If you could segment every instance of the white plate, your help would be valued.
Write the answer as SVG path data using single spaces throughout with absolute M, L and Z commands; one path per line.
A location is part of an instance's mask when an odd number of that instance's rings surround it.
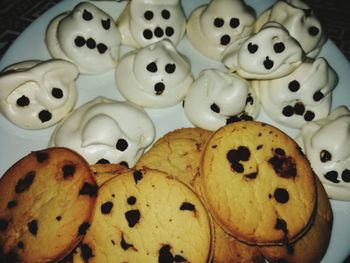
M 35 21 L 20 35 L 0 61 L 0 70 L 13 63 L 29 59 L 40 59 L 45 60 L 50 58 L 44 42 L 46 28 L 50 20 L 58 14 L 71 10 L 80 0 L 65 0 L 46 12 Z M 48 140 L 54 128 L 36 131 L 23 130 L 14 126 L 0 114 L 0 176 L 4 173 L 12 164 L 31 151 L 47 147 Z M 331 200 L 334 214 L 334 222 L 330 246 L 322 262 L 342 262 L 350 253 L 350 202 L 335 201 Z M 350 81 L 350 65 L 346 59 L 331 41 L 328 41 L 324 47 L 320 56 L 325 57 L 338 74 L 339 82 L 333 94 L 333 108 L 338 105 L 347 105 L 350 109 L 350 93 L 348 89 Z M 113 70 L 96 76 L 87 76 L 81 75 L 77 81 L 77 85 L 79 93 L 78 106 L 87 101 L 101 95 L 115 99 L 123 100 L 115 85 Z M 176 128 L 192 126 L 186 118 L 180 104 L 169 109 L 155 110 L 147 110 L 156 125 L 157 139 L 167 132 Z M 196 77 L 203 68 L 224 68 L 221 64 L 208 59 L 199 54 L 189 43 L 186 38 L 178 46 L 179 51 L 191 58 L 193 75 Z M 116 19 L 125 6 L 126 2 L 117 3 L 113 1 L 93 2 Z M 275 1 L 271 0 L 246 0 L 247 4 L 253 6 L 258 14 L 270 6 Z M 187 17 L 195 7 L 208 2 L 208 0 L 182 0 Z M 258 119 L 272 124 L 280 128 L 293 137 L 297 134 L 297 130 L 287 129 L 271 121 L 265 114 L 261 113 Z M 123 48 L 121 53 L 125 53 L 127 49 Z

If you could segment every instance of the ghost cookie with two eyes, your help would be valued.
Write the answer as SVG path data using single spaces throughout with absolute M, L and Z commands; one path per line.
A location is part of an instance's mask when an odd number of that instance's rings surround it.
M 177 51 L 173 43 L 168 40 L 163 40 L 138 50 L 132 51 L 126 54 L 121 60 L 116 69 L 116 80 L 117 86 L 122 95 L 128 100 L 140 106 L 148 108 L 164 108 L 173 106 L 181 101 L 185 96 L 193 81 L 189 59 Z
M 79 73 L 75 65 L 67 61 L 61 60 L 48 60 L 46 61 L 24 61 L 9 66 L 0 73 L 0 111 L 7 119 L 20 128 L 31 129 L 41 129 L 49 127 L 57 123 L 72 110 L 76 102 L 77 94 L 75 81 Z
M 230 73 L 226 73 L 215 69 L 207 69 L 202 71 L 192 85 L 185 98 L 184 109 L 187 118 L 196 126 L 209 130 L 215 130 L 231 122 L 242 120 L 251 120 L 256 118 L 259 112 L 259 104 L 254 91 L 249 82 L 236 75 Z
M 153 142 L 155 134 L 154 124 L 144 111 L 128 103 L 111 100 L 103 97 L 98 97 L 93 100 L 86 103 L 75 110 L 57 126 L 51 138 L 49 145 L 53 146 L 68 147 L 80 153 L 90 164 L 101 163 L 120 163 L 132 167 L 140 157 L 147 146 Z
M 308 57 L 316 57 L 321 50 L 327 38 L 326 35 L 325 30 L 317 17 L 311 8 L 301 0 L 289 0 L 287 1 L 278 1 L 270 8 L 260 15 L 255 24 L 255 31 L 259 31 L 264 24 L 271 21 L 282 24 L 288 31 L 290 35 L 296 39 L 300 44 Z
M 326 117 L 329 113 L 331 108 L 332 94 L 333 89 L 336 87 L 338 80 L 337 74 L 324 58 L 319 58 L 315 59 L 308 59 L 290 74 L 284 77 L 276 79 L 260 81 L 253 81 L 252 83 L 260 100 L 265 112 L 275 121 L 289 127 L 296 128 L 300 128 L 308 122 Z
M 181 5 L 180 0 L 131 0 L 117 20 L 116 24 L 121 32 L 122 44 L 136 48 L 144 47 L 148 45 L 159 41 L 163 39 L 169 39 L 176 46 L 184 36 L 186 28 L 186 18 Z
M 309 123 L 304 126 L 297 138 L 297 141 L 303 149 L 310 161 L 312 167 L 320 179 L 330 199 L 350 200 L 350 113 L 346 106 L 339 106 L 326 117 Z
M 120 33 L 112 17 L 102 10 L 89 2 L 81 2 L 71 11 L 58 16 L 51 21 L 46 32 L 46 45 L 51 55 L 55 58 L 59 58 L 67 60 L 77 65 L 80 72 L 86 74 L 98 74 L 115 68 L 119 59 L 119 51 L 121 43 L 121 38 Z
M 248 37 L 237 40 L 226 48 L 222 54 L 222 61 L 224 64 L 230 71 L 235 72 L 242 77 L 248 79 L 269 79 L 278 78 L 289 74 L 297 68 L 305 59 L 305 53 L 300 45 L 288 32 L 283 26 L 277 23 L 271 22 L 264 25 L 264 27 L 258 32 Z
M 255 12 L 251 7 L 246 5 L 242 0 L 213 0 L 207 5 L 201 6 L 193 11 L 188 21 L 186 30 L 187 36 L 190 42 L 199 52 L 208 57 L 215 60 L 221 60 L 221 54 L 228 45 L 240 38 L 248 36 L 252 33 L 256 16 L 255 17 Z

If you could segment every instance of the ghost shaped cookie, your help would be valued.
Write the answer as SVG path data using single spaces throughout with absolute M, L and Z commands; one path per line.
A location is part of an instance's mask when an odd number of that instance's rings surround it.
M 27 129 L 41 129 L 49 127 L 55 124 L 68 114 L 73 108 L 76 101 L 77 93 L 75 85 L 75 81 L 78 76 L 78 70 L 75 65 L 67 61 L 61 60 L 48 60 L 46 61 L 25 61 L 11 65 L 4 69 L 0 74 L 0 110 L 3 115 L 16 126 Z
M 81 2 L 71 11 L 58 16 L 51 21 L 46 32 L 46 45 L 51 55 L 55 58 L 59 58 L 67 60 L 77 65 L 80 73 L 89 74 L 98 74 L 115 68 L 119 59 L 119 52 L 121 41 L 120 33 L 112 17 L 94 5 L 88 2 Z
M 242 120 L 251 120 L 256 118 L 259 112 L 259 104 L 254 91 L 251 87 L 248 81 L 245 80 L 236 75 L 213 69 L 208 69 L 202 71 L 192 85 L 185 98 L 184 106 L 184 110 L 187 117 L 194 125 L 207 130 L 215 130 L 231 122 Z
M 154 0 L 131 0 L 128 4 L 118 19 L 116 23 L 121 33 L 122 40 L 122 44 L 136 48 L 144 47 L 152 43 L 158 42 L 163 39 L 169 39 L 175 45 L 177 45 L 183 37 L 186 29 L 186 19 L 181 5 L 180 0 L 164 0 L 160 1 Z
M 116 80 L 117 86 L 122 95 L 128 100 L 140 106 L 150 108 L 164 108 L 173 106 L 181 101 L 185 96 L 193 80 L 190 63 L 187 57 L 178 52 L 173 44 L 168 40 L 162 40 L 144 48 L 127 53 L 121 60 L 116 70 Z
M 193 11 L 188 21 L 186 31 L 187 36 L 192 45 L 201 53 L 206 56 L 215 60 L 221 60 L 221 54 L 225 48 L 236 40 L 247 36 L 252 33 L 256 16 L 255 17 L 255 12 L 251 7 L 246 5 L 242 0 L 213 0 L 207 5 L 201 6 Z
M 308 57 L 316 57 L 321 50 L 327 38 L 325 31 L 321 23 L 311 8 L 301 0 L 289 0 L 287 1 L 278 1 L 270 8 L 260 15 L 255 24 L 255 31 L 259 31 L 264 24 L 271 21 L 281 24 L 288 30 L 289 34 L 299 42 Z
M 155 134 L 153 123 L 144 111 L 128 103 L 111 100 L 103 97 L 98 97 L 93 100 L 86 103 L 75 110 L 57 126 L 51 138 L 49 145 L 54 146 L 68 147 L 80 153 L 90 164 L 101 163 L 121 163 L 127 166 L 132 167 L 141 155 L 146 147 L 151 144 L 154 138 Z
M 308 59 L 290 74 L 284 77 L 276 79 L 260 81 L 253 81 L 253 85 L 260 99 L 263 108 L 270 118 L 286 126 L 294 128 L 300 128 L 308 122 L 328 116 L 331 107 L 332 95 L 332 90 L 336 87 L 338 78 L 336 73 L 324 58 L 318 58 L 316 59 Z
M 222 61 L 228 69 L 247 79 L 270 79 L 282 77 L 294 71 L 305 59 L 305 54 L 299 43 L 293 38 L 283 26 L 277 23 L 271 22 L 264 25 L 264 27 L 258 32 L 248 37 L 237 40 L 226 48 L 222 54 Z
M 302 129 L 297 139 L 310 161 L 312 167 L 320 179 L 327 192 L 328 196 L 333 199 L 345 200 L 350 201 L 350 113 L 346 106 L 339 106 L 326 117 L 306 124 Z

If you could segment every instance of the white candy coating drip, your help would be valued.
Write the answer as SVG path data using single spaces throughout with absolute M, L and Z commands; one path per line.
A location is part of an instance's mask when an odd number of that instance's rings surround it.
M 291 0 L 287 1 L 278 1 L 270 8 L 263 13 L 257 20 L 255 28 L 255 31 L 259 31 L 262 26 L 267 22 L 271 21 L 279 23 L 283 25 L 288 30 L 290 35 L 298 41 L 304 50 L 308 57 L 316 57 L 319 53 L 327 38 L 325 34 L 325 31 L 319 20 L 309 6 L 299 0 Z
M 202 71 L 198 77 L 192 85 L 185 98 L 184 110 L 187 117 L 195 126 L 214 131 L 226 124 L 230 117 L 237 117 L 249 115 L 252 119 L 256 118 L 259 112 L 259 105 L 254 92 L 247 81 L 235 75 L 229 73 L 225 73 L 215 69 L 208 69 Z
M 270 22 L 266 24 L 259 32 L 249 37 L 237 40 L 225 49 L 222 56 L 222 62 L 233 72 L 235 72 L 244 78 L 251 79 L 269 79 L 282 77 L 290 73 L 305 60 L 305 55 L 300 45 L 294 38 L 290 36 L 287 30 L 279 24 Z
M 76 6 L 72 11 L 58 16 L 49 23 L 46 34 L 46 44 L 51 55 L 55 58 L 61 58 L 72 62 L 78 66 L 80 73 L 91 74 L 98 74 L 115 68 L 118 62 L 121 39 L 120 33 L 114 22 L 113 18 L 103 11 L 92 4 L 87 2 L 82 2 Z
M 350 201 L 350 113 L 346 106 L 339 106 L 327 117 L 307 124 L 302 128 L 301 132 L 297 138 L 298 142 L 303 149 L 310 161 L 312 167 L 322 182 L 329 197 L 333 199 L 345 200 Z
M 228 45 L 240 38 L 246 37 L 252 33 L 256 16 L 255 17 L 255 12 L 251 7 L 246 5 L 242 0 L 213 0 L 207 5 L 199 7 L 192 12 L 187 24 L 187 36 L 192 45 L 204 55 L 210 58 L 217 60 L 221 60 L 221 54 Z
M 148 45 L 164 39 L 168 39 L 177 45 L 184 36 L 186 27 L 186 19 L 181 5 L 180 0 L 131 0 L 127 5 L 118 19 L 116 23 L 121 33 L 122 40 L 122 44 L 136 48 L 144 47 Z
M 185 96 L 193 80 L 190 63 L 188 59 L 177 51 L 174 45 L 168 40 L 163 40 L 141 49 L 133 51 L 125 55 L 121 60 L 116 70 L 116 80 L 117 86 L 122 95 L 128 100 L 143 107 L 152 108 L 163 108 L 172 106 L 180 102 Z
M 3 70 L 0 75 L 0 110 L 3 115 L 14 124 L 19 127 L 27 129 L 41 129 L 49 127 L 55 124 L 71 111 L 75 104 L 77 96 L 75 84 L 75 80 L 78 76 L 78 70 L 75 65 L 67 61 L 61 60 L 49 60 L 47 61 L 25 61 L 11 65 Z
M 336 73 L 324 58 L 317 58 L 316 60 L 308 59 L 290 74 L 284 77 L 276 79 L 263 81 L 254 81 L 252 84 L 256 91 L 264 109 L 270 118 L 286 126 L 294 128 L 300 128 L 309 121 L 315 120 L 326 117 L 330 112 L 332 97 L 332 91 L 337 85 L 338 78 Z
M 68 147 L 80 153 L 91 165 L 101 160 L 107 160 L 111 163 L 115 163 L 126 162 L 131 167 L 135 164 L 142 154 L 147 146 L 153 142 L 155 135 L 155 130 L 152 121 L 144 111 L 126 102 L 115 101 L 102 97 L 98 97 L 75 110 L 59 124 L 52 136 L 49 145 L 54 146 Z

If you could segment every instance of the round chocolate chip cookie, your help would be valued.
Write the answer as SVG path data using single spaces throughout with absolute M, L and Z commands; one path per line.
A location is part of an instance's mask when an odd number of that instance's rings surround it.
M 119 175 L 105 182 L 99 189 L 99 194 L 97 200 L 96 209 L 92 223 L 80 246 L 81 255 L 86 262 L 112 262 L 112 260 L 119 259 L 123 262 L 209 262 L 211 255 L 212 233 L 210 218 L 204 205 L 195 193 L 186 185 L 162 172 L 147 169 L 127 172 Z
M 309 230 L 304 235 L 294 243 L 287 246 L 264 246 L 259 249 L 266 258 L 267 258 L 269 262 L 282 262 L 297 263 L 301 262 L 306 263 L 320 262 L 327 250 L 330 240 L 333 221 L 333 215 L 331 205 L 326 192 L 320 180 L 316 176 L 317 194 L 317 209 L 315 218 L 313 223 Z
M 203 196 L 214 218 L 226 231 L 242 241 L 252 244 L 266 245 L 271 244 L 287 245 L 301 236 L 308 228 L 314 216 L 316 209 L 316 191 L 315 176 L 308 161 L 295 142 L 283 132 L 270 125 L 253 121 L 242 121 L 233 123 L 221 128 L 210 138 L 202 155 L 201 168 L 201 188 Z
M 90 166 L 80 155 L 66 148 L 49 148 L 34 152 L 24 157 L 12 166 L 3 176 L 0 180 L 0 190 L 1 194 L 0 203 L 0 262 L 50 262 L 60 260 L 79 244 L 90 224 L 97 195 L 97 187 Z

